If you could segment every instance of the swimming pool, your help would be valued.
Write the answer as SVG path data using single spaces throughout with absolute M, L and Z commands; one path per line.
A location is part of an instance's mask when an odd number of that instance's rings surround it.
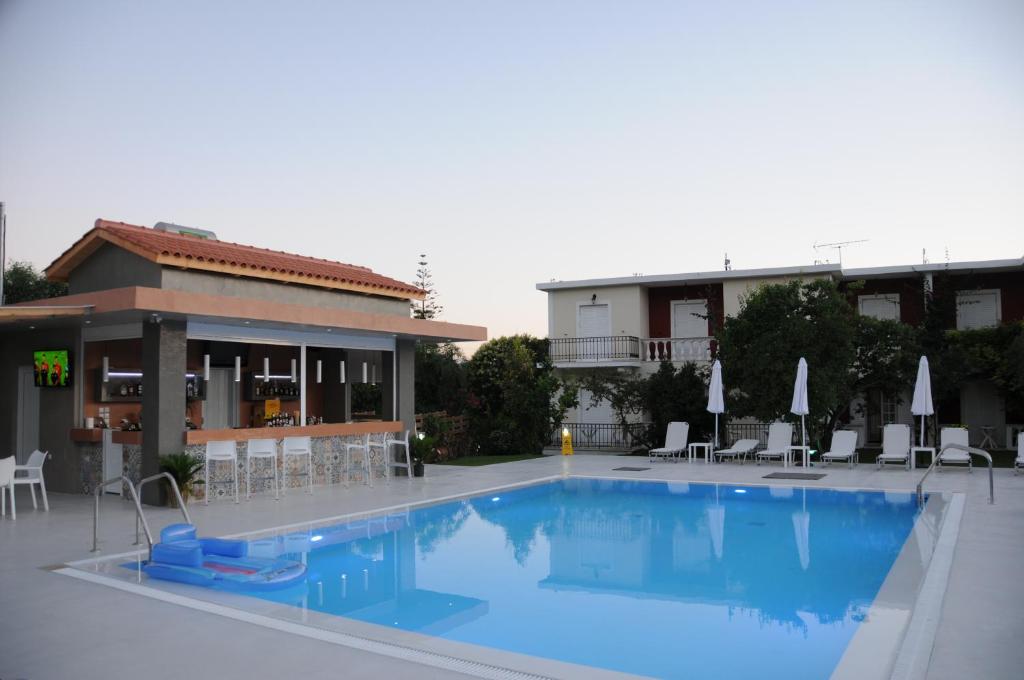
M 670 482 L 570 478 L 461 499 L 417 509 L 253 540 L 253 554 L 286 555 L 306 562 L 310 576 L 307 590 L 252 596 L 289 607 L 451 641 L 626 673 L 663 677 L 827 678 L 837 669 L 864 620 L 870 620 L 878 595 L 897 558 L 921 526 L 912 494 Z M 931 548 L 928 539 L 916 536 L 921 571 Z

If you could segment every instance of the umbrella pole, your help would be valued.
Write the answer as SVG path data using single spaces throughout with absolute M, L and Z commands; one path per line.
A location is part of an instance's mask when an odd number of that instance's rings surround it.
M 920 429 L 919 446 L 924 448 L 925 443 L 924 439 L 925 435 L 925 415 L 922 414 L 921 417 Z
M 801 413 L 801 426 L 803 462 L 803 466 L 804 468 L 808 467 L 808 461 L 809 457 L 807 448 L 806 447 L 806 439 L 805 416 Z
M 714 444 L 714 448 L 717 450 L 719 447 L 719 414 L 715 412 L 715 427 Z

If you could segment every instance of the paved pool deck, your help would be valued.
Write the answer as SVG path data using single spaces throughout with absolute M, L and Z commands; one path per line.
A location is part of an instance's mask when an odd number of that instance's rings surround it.
M 466 676 L 236 621 L 52 573 L 48 567 L 91 557 L 92 497 L 50 493 L 50 512 L 33 510 L 26 487 L 18 490 L 18 519 L 0 519 L 0 678 L 11 679 L 172 678 L 461 678 Z M 957 469 L 930 475 L 925 490 L 964 492 L 966 504 L 928 674 L 929 680 L 1008 679 L 1024 677 L 1024 477 L 1004 468 L 995 470 L 996 505 L 988 505 L 988 473 L 981 467 L 972 474 Z M 780 466 L 659 462 L 648 465 L 646 457 L 582 456 L 551 457 L 480 467 L 428 466 L 426 478 L 363 486 L 317 488 L 312 495 L 293 493 L 276 502 L 272 497 L 190 506 L 193 519 L 205 535 L 231 534 L 459 494 L 554 475 L 568 474 L 752 484 L 769 482 L 762 477 Z M 814 469 L 828 474 L 818 481 L 769 480 L 776 485 L 912 490 L 923 472 L 861 465 L 852 470 L 840 465 Z M 132 550 L 134 514 L 131 504 L 110 497 L 103 502 L 101 533 L 103 555 Z M 177 510 L 150 508 L 146 512 L 154 531 L 181 518 Z M 641 472 L 613 471 L 623 465 L 651 468 Z

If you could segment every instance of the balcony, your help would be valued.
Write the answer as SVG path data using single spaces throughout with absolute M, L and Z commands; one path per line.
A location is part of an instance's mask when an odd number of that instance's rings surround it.
M 554 364 L 634 364 L 640 362 L 640 339 L 635 336 L 603 336 L 601 337 L 583 337 L 555 338 L 550 340 L 550 358 Z
M 645 338 L 641 339 L 642 361 L 647 362 L 659 362 L 663 361 L 682 362 L 709 362 L 713 359 L 714 345 L 713 337 L 702 337 L 678 338 Z

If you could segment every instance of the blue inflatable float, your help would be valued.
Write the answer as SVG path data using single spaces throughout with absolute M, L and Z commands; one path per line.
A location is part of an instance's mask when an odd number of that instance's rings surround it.
M 244 541 L 213 538 L 197 538 L 194 524 L 170 524 L 161 531 L 161 542 L 153 546 L 151 559 L 142 566 L 143 571 L 151 577 L 195 585 L 235 591 L 266 591 L 286 588 L 297 584 L 305 578 L 306 568 L 302 563 L 287 559 L 247 557 L 248 543 Z

